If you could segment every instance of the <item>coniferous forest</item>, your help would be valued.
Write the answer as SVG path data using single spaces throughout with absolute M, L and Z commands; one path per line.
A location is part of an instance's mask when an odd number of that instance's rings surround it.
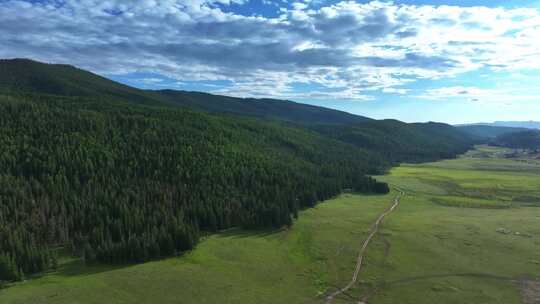
M 497 137 L 491 141 L 491 144 L 499 146 L 517 149 L 540 150 L 540 130 L 527 130 L 518 132 L 506 134 L 502 134 Z
M 414 161 L 413 152 L 419 155 L 417 161 L 455 156 L 469 148 L 473 142 L 462 133 L 447 125 L 416 126 L 400 123 L 355 122 L 355 126 L 332 128 L 328 125 L 306 126 L 275 119 L 265 119 L 235 114 L 207 113 L 176 105 L 130 102 L 131 90 L 119 97 L 113 94 L 90 94 L 92 87 L 85 87 L 85 94 L 75 94 L 73 90 L 66 94 L 51 92 L 41 76 L 37 90 L 29 79 L 19 76 L 0 79 L 0 181 L 0 280 L 19 280 L 28 275 L 56 267 L 58 248 L 65 248 L 88 263 L 135 263 L 177 254 L 195 247 L 201 235 L 232 227 L 243 227 L 249 229 L 276 228 L 292 224 L 300 209 L 314 206 L 319 201 L 333 197 L 346 188 L 361 192 L 386 193 L 390 187 L 369 177 L 381 173 L 399 161 Z M 410 143 L 406 137 L 420 134 L 423 141 Z M 429 134 L 446 135 L 433 140 Z M 154 96 L 152 92 L 139 93 L 143 96 Z M 14 84 L 24 83 L 23 90 Z M 116 92 L 112 84 L 109 92 Z

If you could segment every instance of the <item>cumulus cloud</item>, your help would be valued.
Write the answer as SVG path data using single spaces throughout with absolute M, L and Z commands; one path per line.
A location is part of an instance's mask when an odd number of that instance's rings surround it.
M 179 80 L 230 80 L 234 84 L 224 92 L 232 95 L 324 98 L 369 99 L 365 92 L 380 90 L 387 93 L 404 94 L 408 91 L 399 87 L 416 79 L 437 79 L 483 68 L 512 71 L 524 68 L 540 69 L 540 12 L 535 9 L 512 9 L 477 7 L 399 5 L 388 2 L 375 1 L 363 4 L 345 1 L 315 9 L 305 0 L 281 7 L 279 17 L 245 16 L 225 10 L 225 6 L 246 4 L 248 0 L 145 0 L 127 1 L 67 0 L 63 1 L 45 0 L 37 2 L 8 0 L 0 2 L 0 57 L 28 57 L 50 62 L 69 63 L 101 73 L 118 74 L 141 71 L 158 73 Z M 327 88 L 342 88 L 338 90 L 294 93 L 290 83 L 316 83 Z M 427 92 L 423 97 L 435 96 L 437 92 Z

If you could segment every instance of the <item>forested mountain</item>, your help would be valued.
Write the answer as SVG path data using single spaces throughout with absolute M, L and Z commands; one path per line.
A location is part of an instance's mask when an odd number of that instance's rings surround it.
M 358 147 L 372 151 L 376 151 L 386 159 L 392 162 L 409 162 L 430 161 L 443 158 L 449 158 L 461 153 L 470 148 L 471 142 L 471 138 L 463 133 L 459 132 L 453 127 L 445 124 L 435 123 L 428 123 L 408 124 L 395 120 L 387 120 L 375 121 L 376 120 L 361 123 L 337 126 L 321 125 L 311 127 L 318 132 L 332 138 L 349 143 Z
M 235 226 L 250 228 L 280 227 L 291 224 L 299 209 L 312 206 L 318 201 L 332 197 L 346 187 L 365 192 L 387 193 L 389 187 L 372 179 L 368 175 L 381 173 L 397 161 L 420 161 L 454 156 L 470 147 L 472 141 L 462 132 L 443 124 L 407 124 L 396 121 L 378 121 L 359 118 L 358 122 L 336 125 L 336 121 L 315 125 L 291 124 L 281 115 L 278 120 L 254 118 L 252 113 L 223 114 L 199 112 L 176 106 L 172 100 L 155 99 L 156 93 L 131 88 L 69 66 L 48 65 L 24 60 L 0 61 L 0 204 L 0 280 L 14 280 L 56 266 L 56 248 L 62 246 L 89 262 L 119 263 L 138 262 L 179 253 L 195 246 L 201 234 Z M 313 113 L 301 114 L 306 108 L 294 106 L 295 117 L 311 117 Z M 262 110 L 272 106 L 272 101 L 265 101 Z M 227 97 L 219 97 L 225 108 Z
M 369 120 L 368 118 L 340 111 L 282 100 L 244 98 L 238 98 L 208 94 L 207 93 L 166 90 L 156 91 L 136 89 L 113 81 L 86 71 L 67 65 L 47 64 L 25 59 L 15 59 L 11 60 L 0 60 L 0 90 L 8 90 L 12 92 L 29 92 L 50 94 L 66 96 L 102 96 L 116 100 L 121 100 L 132 103 L 163 106 L 179 106 L 209 112 L 218 112 L 281 120 L 298 123 L 314 123 L 345 124 Z
M 492 142 L 492 144 L 500 146 L 518 149 L 527 149 L 536 150 L 540 149 L 540 130 L 530 130 L 514 133 L 504 134 L 495 138 Z
M 487 125 L 473 124 L 475 125 L 461 125 L 456 127 L 460 130 L 476 137 L 488 139 L 497 137 L 501 135 L 506 134 L 520 132 L 528 130 L 524 128 L 510 127 Z
M 240 98 L 222 96 L 199 92 L 190 92 L 169 90 L 155 91 L 169 102 L 201 111 L 227 113 L 272 119 L 278 119 L 291 122 L 309 124 L 315 123 L 334 124 L 347 124 L 372 120 L 368 118 L 340 111 L 282 100 L 268 99 Z
M 190 249 L 197 241 L 200 231 L 213 231 L 234 226 L 257 228 L 287 226 L 299 208 L 313 206 L 316 202 L 336 195 L 344 188 L 354 188 L 360 191 L 388 191 L 364 175 L 380 173 L 386 165 L 384 160 L 376 155 L 314 133 L 273 123 L 247 119 L 241 120 L 174 109 L 158 109 L 118 104 L 108 100 L 52 96 L 38 97 L 0 96 L 0 202 L 0 243 L 4 268 L 4 278 L 19 278 L 21 274 L 39 271 L 53 264 L 49 248 L 62 244 L 69 244 L 74 254 L 83 255 L 87 261 L 114 262 L 137 262 Z
M 0 92 L 14 93 L 21 92 L 28 92 L 40 94 L 46 94 L 66 96 L 73 96 L 94 97 L 99 96 L 106 97 L 110 99 L 127 101 L 131 103 L 136 103 L 152 105 L 165 105 L 165 102 L 157 99 L 147 92 L 118 83 L 92 73 L 69 65 L 55 64 L 47 64 L 25 59 L 0 60 Z

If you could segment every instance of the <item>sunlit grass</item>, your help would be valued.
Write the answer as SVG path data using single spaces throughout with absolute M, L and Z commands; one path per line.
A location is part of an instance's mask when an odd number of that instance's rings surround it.
M 406 165 L 393 169 L 389 175 L 380 178 L 407 191 L 399 207 L 385 221 L 369 247 L 359 282 L 346 296 L 338 297 L 334 303 L 351 303 L 367 297 L 370 304 L 403 303 L 427 304 L 438 303 L 521 303 L 518 281 L 524 278 L 540 277 L 540 208 L 527 207 L 540 205 L 540 170 L 529 164 L 525 171 L 522 161 L 498 158 L 502 150 L 480 147 L 481 157 L 475 152 L 458 159 L 426 164 Z M 290 228 L 277 231 L 255 231 L 231 230 L 209 236 L 194 250 L 182 256 L 138 265 L 111 268 L 106 266 L 87 267 L 78 259 L 64 259 L 59 270 L 0 291 L 0 303 L 269 303 L 323 303 L 325 294 L 347 284 L 353 272 L 359 247 L 376 217 L 390 205 L 395 193 L 383 196 L 346 194 L 301 212 L 299 220 Z

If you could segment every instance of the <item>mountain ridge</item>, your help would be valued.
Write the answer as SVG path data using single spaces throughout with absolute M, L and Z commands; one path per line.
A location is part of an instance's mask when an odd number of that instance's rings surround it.
M 480 126 L 503 127 L 515 128 L 536 129 L 540 129 L 540 121 L 528 120 L 530 121 L 497 121 L 489 123 L 485 122 L 466 124 L 455 125 L 459 127 L 464 126 Z
M 262 118 L 276 119 L 296 123 L 314 123 L 345 124 L 370 120 L 369 118 L 337 110 L 294 102 L 287 100 L 244 98 L 216 95 L 208 93 L 173 90 L 144 90 L 128 86 L 71 65 L 43 63 L 29 59 L 0 59 L 0 91 L 17 92 L 31 92 L 67 96 L 93 96 L 97 95 L 111 97 L 126 101 L 153 106 L 179 106 L 202 111 L 244 115 Z
M 177 92 L 166 98 L 160 93 L 138 90 L 70 66 L 20 61 L 0 61 L 0 144 L 0 186 L 1 192 L 0 223 L 0 281 L 24 280 L 25 275 L 42 272 L 55 267 L 57 248 L 63 245 L 72 255 L 90 263 L 138 263 L 178 254 L 195 247 L 201 235 L 234 227 L 257 229 L 290 226 L 300 210 L 337 195 L 345 189 L 366 193 L 389 193 L 389 186 L 372 178 L 400 162 L 421 162 L 455 157 L 472 147 L 474 139 L 450 125 L 438 123 L 409 124 L 395 120 L 372 120 L 323 108 L 276 101 L 250 102 L 218 96 L 188 94 L 190 105 L 177 98 Z M 207 103 L 214 108 L 201 110 Z
M 489 138 L 472 133 L 463 132 L 447 124 L 431 122 L 427 123 L 405 123 L 395 119 L 377 120 L 337 110 L 294 102 L 286 100 L 270 99 L 240 98 L 200 92 L 180 91 L 167 89 L 163 90 L 142 90 L 125 85 L 73 66 L 62 64 L 47 64 L 27 59 L 0 60 L 0 93 L 4 87 L 15 91 L 51 94 L 72 97 L 78 96 L 90 98 L 99 97 L 109 99 L 115 99 L 129 104 L 186 109 L 224 115 L 279 121 L 314 131 L 326 137 L 364 149 L 374 149 L 393 162 L 435 160 L 439 158 L 450 157 L 463 148 L 461 144 L 456 148 L 449 146 L 447 139 L 452 137 L 452 141 L 463 142 L 470 140 L 467 136 L 473 136 L 479 140 Z M 5 75 L 12 75 L 11 79 Z
M 456 125 L 455 127 L 460 130 L 473 136 L 483 139 L 492 139 L 505 134 L 510 134 L 528 130 L 531 129 L 526 128 L 499 126 L 479 124 L 472 124 L 470 125 Z

